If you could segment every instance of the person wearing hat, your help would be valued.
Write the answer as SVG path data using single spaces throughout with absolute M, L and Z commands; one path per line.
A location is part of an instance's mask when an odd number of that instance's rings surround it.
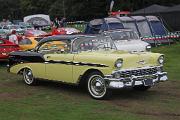
M 9 37 L 9 41 L 14 43 L 17 44 L 18 44 L 18 38 L 16 34 L 16 31 L 14 29 Z

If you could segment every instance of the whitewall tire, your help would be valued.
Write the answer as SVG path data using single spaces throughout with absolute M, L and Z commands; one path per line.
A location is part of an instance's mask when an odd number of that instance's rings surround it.
M 100 73 L 98 72 L 92 72 L 94 73 L 90 73 L 87 77 L 87 89 L 91 97 L 95 99 L 107 99 L 110 95 L 110 90 L 107 89 L 105 80 L 104 79 Z

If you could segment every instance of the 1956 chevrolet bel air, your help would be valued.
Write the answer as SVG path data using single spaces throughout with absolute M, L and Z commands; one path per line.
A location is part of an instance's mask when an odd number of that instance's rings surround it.
M 114 43 L 112 42 L 111 37 L 105 36 L 104 37 L 100 36 L 76 35 L 63 35 L 61 36 L 53 36 L 42 39 L 38 44 L 35 49 L 31 51 L 22 52 L 14 52 L 10 54 L 9 59 L 9 70 L 11 73 L 22 74 L 24 81 L 27 85 L 34 85 L 37 83 L 37 79 L 55 80 L 67 83 L 76 84 L 86 86 L 89 93 L 93 98 L 98 99 L 103 99 L 109 96 L 112 89 L 117 89 L 129 87 L 138 90 L 146 90 L 150 88 L 154 85 L 162 81 L 167 81 L 167 73 L 163 71 L 164 55 L 158 53 L 144 52 L 139 52 L 133 53 L 122 51 L 118 51 Z M 62 41 L 60 42 L 53 42 L 55 41 Z M 55 43 L 57 44 L 50 44 Z

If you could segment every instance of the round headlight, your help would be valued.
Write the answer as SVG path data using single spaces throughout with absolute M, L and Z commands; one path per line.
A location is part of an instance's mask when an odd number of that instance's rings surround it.
M 146 48 L 147 51 L 151 51 L 151 45 L 147 45 Z
M 119 69 L 120 68 L 121 68 L 123 64 L 123 60 L 122 59 L 118 59 L 115 63 L 115 67 Z
M 159 64 L 163 64 L 164 62 L 164 56 L 160 56 L 158 60 Z

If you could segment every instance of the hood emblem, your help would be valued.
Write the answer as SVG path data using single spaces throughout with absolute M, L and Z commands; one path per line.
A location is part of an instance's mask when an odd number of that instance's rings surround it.
M 138 64 L 145 65 L 146 64 L 145 60 L 141 60 L 137 62 Z

